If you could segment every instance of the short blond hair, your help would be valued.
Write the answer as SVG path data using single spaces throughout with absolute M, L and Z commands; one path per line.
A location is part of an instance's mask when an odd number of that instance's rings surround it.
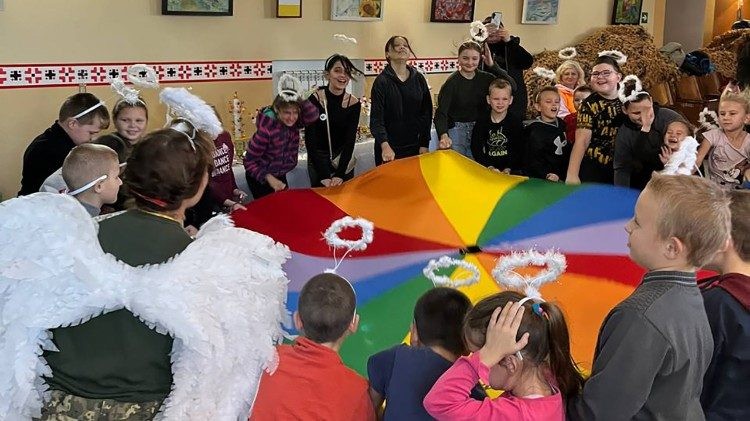
M 738 93 L 729 91 L 725 91 L 721 96 L 719 102 L 734 102 L 739 104 L 743 106 L 746 113 L 750 113 L 750 91 L 746 89 L 746 90 Z
M 729 238 L 731 219 L 729 204 L 729 198 L 717 184 L 705 178 L 683 175 L 666 175 L 654 174 L 646 187 L 651 191 L 658 202 L 659 213 L 657 217 L 657 233 L 662 240 L 677 237 L 687 248 L 687 261 L 695 267 L 702 267 L 709 263 L 717 252 L 723 248 Z
M 556 83 L 561 83 L 562 75 L 565 70 L 572 69 L 576 71 L 578 75 L 577 87 L 585 84 L 585 73 L 583 69 L 580 64 L 576 61 L 572 60 L 566 60 L 555 70 L 556 79 Z
M 750 191 L 742 190 L 732 190 L 728 192 L 730 200 L 731 222 L 731 237 L 734 248 L 741 260 L 746 262 L 750 262 Z
M 108 174 L 113 164 L 119 166 L 119 161 L 117 153 L 109 147 L 101 144 L 86 143 L 74 147 L 65 158 L 62 168 L 62 176 L 69 190 L 75 190 L 103 175 Z

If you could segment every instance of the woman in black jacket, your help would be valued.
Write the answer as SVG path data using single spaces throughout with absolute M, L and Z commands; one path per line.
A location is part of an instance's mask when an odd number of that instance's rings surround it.
M 412 156 L 427 152 L 429 146 L 432 117 L 432 99 L 426 79 L 416 68 L 407 64 L 409 57 L 414 54 L 406 37 L 396 35 L 390 38 L 385 45 L 385 54 L 388 64 L 375 80 L 371 91 L 371 104 L 370 130 L 375 139 L 375 161 L 377 165 L 400 158 Z
M 523 71 L 532 67 L 534 58 L 527 50 L 520 45 L 520 38 L 516 36 L 511 36 L 509 30 L 502 25 L 498 28 L 493 28 L 489 30 L 489 35 L 486 41 L 489 45 L 492 52 L 494 61 L 513 78 L 517 87 L 513 94 L 513 101 L 509 109 L 509 113 L 521 118 L 525 119 L 527 113 L 528 101 L 527 90 L 523 76 Z M 486 25 L 491 22 L 491 17 L 487 17 L 484 21 Z

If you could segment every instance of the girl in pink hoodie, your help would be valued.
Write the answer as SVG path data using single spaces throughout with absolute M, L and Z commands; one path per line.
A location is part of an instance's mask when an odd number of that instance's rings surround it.
M 513 291 L 505 291 L 481 300 L 467 315 L 464 328 L 464 333 L 470 349 L 474 351 L 469 357 L 461 357 L 439 379 L 425 398 L 424 405 L 429 414 L 439 420 L 544 420 L 565 421 L 564 399 L 575 395 L 580 391 L 583 379 L 571 357 L 567 325 L 560 309 L 554 304 L 536 300 Z M 495 389 L 501 389 L 506 392 L 494 400 L 487 398 L 480 402 L 469 397 L 470 391 L 479 380 Z

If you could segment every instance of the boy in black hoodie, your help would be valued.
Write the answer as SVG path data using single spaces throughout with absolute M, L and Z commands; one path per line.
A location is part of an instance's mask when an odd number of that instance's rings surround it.
M 519 146 L 523 130 L 520 118 L 507 112 L 513 101 L 512 86 L 507 80 L 499 78 L 491 82 L 486 100 L 490 106 L 491 110 L 477 120 L 472 132 L 471 145 L 472 155 L 477 162 L 493 170 L 509 173 L 513 170 L 518 170 L 520 165 Z
M 528 125 L 525 129 L 526 146 L 525 175 L 532 177 L 544 179 L 555 182 L 563 180 L 567 170 L 571 147 L 566 139 L 564 121 L 556 116 L 560 105 L 560 94 L 554 86 L 548 86 L 541 89 L 534 98 L 534 108 L 540 113 L 539 117 Z

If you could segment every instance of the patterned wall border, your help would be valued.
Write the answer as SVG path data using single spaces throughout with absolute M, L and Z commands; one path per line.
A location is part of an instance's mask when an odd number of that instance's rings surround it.
M 127 67 L 133 63 L 65 63 L 63 64 L 0 64 L 0 89 L 54 87 L 86 85 L 107 85 L 112 78 L 120 76 L 127 81 Z M 252 80 L 272 80 L 272 61 L 212 61 L 210 62 L 157 62 L 145 63 L 155 68 L 161 83 L 183 83 Z M 456 70 L 456 58 L 427 58 L 415 60 L 410 63 L 428 74 L 447 73 Z M 380 73 L 387 63 L 381 59 L 366 59 L 364 69 L 366 76 L 374 76 Z

